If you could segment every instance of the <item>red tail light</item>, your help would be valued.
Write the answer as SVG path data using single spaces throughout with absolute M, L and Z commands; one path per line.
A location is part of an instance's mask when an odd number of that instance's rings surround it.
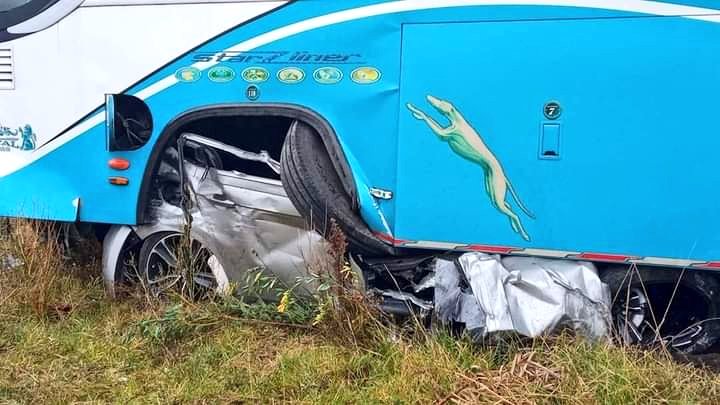
M 130 165 L 130 161 L 126 159 L 120 158 L 112 158 L 108 163 L 109 167 L 115 170 L 122 171 L 129 169 Z

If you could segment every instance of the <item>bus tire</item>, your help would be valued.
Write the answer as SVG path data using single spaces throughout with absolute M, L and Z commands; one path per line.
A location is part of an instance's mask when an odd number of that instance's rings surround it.
M 291 201 L 313 229 L 325 237 L 329 236 L 331 220 L 334 220 L 343 232 L 352 251 L 369 256 L 386 256 L 395 254 L 395 248 L 376 238 L 361 218 L 352 208 L 351 200 L 345 191 L 324 144 L 315 130 L 303 122 L 295 121 L 290 128 L 282 150 L 281 159 L 281 179 Z

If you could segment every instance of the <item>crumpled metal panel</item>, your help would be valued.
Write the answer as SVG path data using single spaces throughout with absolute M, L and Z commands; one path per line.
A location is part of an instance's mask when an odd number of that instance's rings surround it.
M 484 336 L 493 332 L 514 331 L 524 336 L 535 337 L 551 333 L 562 328 L 570 328 L 592 339 L 598 339 L 608 335 L 610 324 L 610 289 L 600 281 L 597 271 L 592 263 L 522 257 L 509 257 L 502 259 L 498 256 L 479 253 L 466 253 L 455 261 L 438 259 L 435 268 L 435 309 L 438 319 L 443 322 L 454 321 L 464 323 L 472 336 Z
M 435 267 L 435 291 L 434 295 L 435 301 L 435 309 L 436 317 L 443 323 L 448 323 L 452 321 L 463 323 L 468 331 L 483 330 L 485 326 L 485 315 L 471 291 L 467 287 L 463 288 L 463 280 L 461 274 L 455 262 L 451 260 L 437 259 Z
M 210 249 L 220 262 L 216 267 L 224 269 L 230 282 L 242 282 L 248 270 L 263 269 L 266 273 L 274 275 L 288 286 L 294 286 L 300 278 L 306 278 L 308 274 L 307 264 L 322 251 L 323 239 L 318 233 L 305 229 L 305 222 L 289 200 L 280 181 L 250 176 L 242 173 L 198 166 L 186 161 L 185 166 L 188 181 L 193 191 L 193 199 L 191 236 Z M 182 231 L 184 220 L 182 208 L 167 203 L 153 208 L 153 224 L 136 227 L 136 233 L 143 238 L 160 231 Z
M 392 298 L 398 301 L 403 302 L 414 304 L 414 305 L 423 310 L 429 311 L 433 309 L 433 303 L 419 298 L 410 293 L 400 291 L 392 290 L 386 290 L 372 289 L 371 292 L 381 296 Z

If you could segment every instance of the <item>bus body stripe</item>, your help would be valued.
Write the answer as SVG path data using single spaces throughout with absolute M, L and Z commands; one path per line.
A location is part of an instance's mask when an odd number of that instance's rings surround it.
M 386 242 L 391 243 L 396 247 L 438 250 L 446 250 L 482 252 L 482 253 L 524 256 L 534 256 L 552 259 L 561 259 L 582 260 L 600 262 L 619 263 L 629 265 L 633 264 L 640 265 L 648 265 L 672 267 L 687 267 L 720 270 L 720 261 L 711 261 L 655 257 L 646 257 L 601 253 L 579 252 L 544 249 L 513 247 L 493 245 L 468 244 L 432 241 L 405 241 L 396 239 L 391 238 L 383 238 Z

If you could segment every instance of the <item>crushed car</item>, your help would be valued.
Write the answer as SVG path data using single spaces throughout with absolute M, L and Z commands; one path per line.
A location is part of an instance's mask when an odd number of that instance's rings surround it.
M 183 283 L 193 283 L 203 288 L 220 292 L 229 292 L 231 282 L 242 280 L 248 270 L 257 269 L 264 271 L 289 285 L 293 285 L 297 279 L 306 275 L 306 266 L 323 245 L 322 237 L 305 226 L 305 222 L 287 197 L 281 182 L 276 179 L 248 175 L 235 170 L 223 170 L 218 150 L 233 154 L 239 158 L 263 163 L 276 172 L 279 164 L 265 153 L 248 152 L 196 134 L 184 134 L 180 139 L 182 145 L 169 147 L 164 153 L 156 183 L 156 196 L 150 208 L 152 221 L 145 225 L 119 228 L 105 238 L 105 254 L 104 270 L 111 292 L 116 281 L 131 270 L 122 261 L 122 241 L 131 232 L 141 241 L 135 249 L 137 256 L 135 265 L 138 273 L 154 293 L 160 294 Z M 180 272 L 177 252 L 184 234 L 186 223 L 188 226 L 193 264 L 197 268 L 192 275 Z M 187 197 L 192 200 L 184 207 L 183 187 L 188 187 Z M 194 280 L 184 280 L 190 275 Z

